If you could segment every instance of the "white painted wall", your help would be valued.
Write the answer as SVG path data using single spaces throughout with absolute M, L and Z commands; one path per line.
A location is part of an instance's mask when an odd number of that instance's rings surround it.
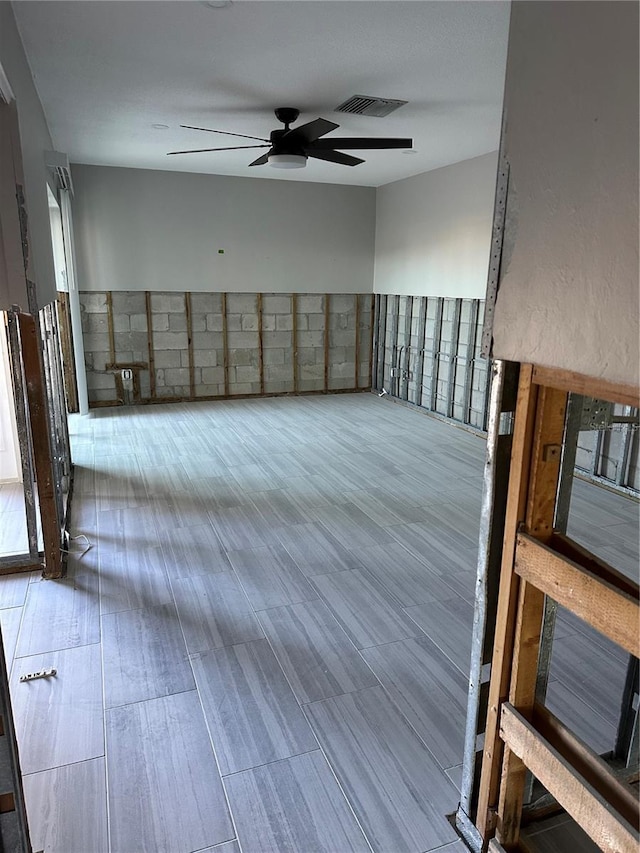
M 474 298 L 485 298 L 497 163 L 495 152 L 380 187 L 377 192 L 377 209 L 374 289 L 375 293 Z
M 227 291 L 232 292 L 371 292 L 375 227 L 375 189 L 322 184 L 105 167 L 74 165 L 72 171 L 75 192 L 73 204 L 79 290 Z
M 39 306 L 43 306 L 55 298 L 56 292 L 50 231 L 47 192 L 48 173 L 44 161 L 44 151 L 52 149 L 53 145 L 43 110 L 34 86 L 10 3 L 0 1 L 0 63 L 9 81 L 17 102 L 26 196 L 31 244 L 31 277 L 36 281 Z
M 494 353 L 497 357 L 568 369 L 608 380 L 638 384 L 640 367 L 639 339 L 638 200 L 638 4 L 634 2 L 517 2 L 513 3 L 506 83 L 507 125 L 505 143 L 511 170 L 502 277 L 494 319 Z
M 13 398 L 13 390 L 6 332 L 5 315 L 0 314 L 0 483 L 21 481 L 21 465 L 19 444 Z

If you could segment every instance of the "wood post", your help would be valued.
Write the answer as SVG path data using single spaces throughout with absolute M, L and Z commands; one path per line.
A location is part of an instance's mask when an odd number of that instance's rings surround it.
M 575 613 L 631 653 L 638 655 L 638 620 L 640 613 L 639 585 L 554 530 L 568 396 L 574 385 L 602 399 L 614 389 L 618 401 L 632 399 L 630 388 L 605 383 L 606 390 L 600 389 L 596 380 L 522 364 L 516 412 L 490 684 L 485 739 L 475 826 L 486 844 L 495 830 L 495 844 L 508 851 L 518 847 L 526 773 L 529 769 L 569 813 L 573 815 L 599 845 L 606 839 L 606 849 L 625 851 L 639 822 L 638 807 L 630 808 L 629 794 L 614 781 L 608 767 L 536 701 L 541 631 L 546 595 Z
M 37 483 L 44 551 L 44 571 L 47 578 L 57 578 L 62 576 L 61 541 L 61 522 L 58 516 L 53 468 L 49 435 L 49 425 L 39 336 L 35 318 L 27 314 L 18 314 L 18 321 L 26 385 L 35 477 Z

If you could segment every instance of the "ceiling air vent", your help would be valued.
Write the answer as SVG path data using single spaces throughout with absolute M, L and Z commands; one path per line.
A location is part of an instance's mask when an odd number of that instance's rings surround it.
M 335 108 L 334 112 L 348 113 L 352 114 L 376 117 L 384 117 L 408 102 L 403 100 L 392 99 L 358 95 L 352 96 Z

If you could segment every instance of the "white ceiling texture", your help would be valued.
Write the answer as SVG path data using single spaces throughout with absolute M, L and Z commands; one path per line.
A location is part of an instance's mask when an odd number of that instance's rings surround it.
M 231 3 L 210 2 L 128 2 L 23 0 L 12 5 L 56 148 L 77 163 L 377 186 L 495 150 L 499 140 L 509 12 L 508 2 L 395 0 L 237 0 Z M 320 116 L 341 125 L 330 136 L 412 137 L 413 150 L 352 151 L 367 162 L 353 167 L 309 159 L 305 169 L 286 171 L 265 166 L 248 168 L 248 164 L 264 151 L 255 149 L 167 157 L 167 151 L 252 143 L 244 139 L 180 128 L 181 123 L 261 137 L 280 127 L 272 109 L 283 106 L 299 108 L 299 124 Z M 409 103 L 383 118 L 336 113 L 334 108 L 355 94 L 405 100 Z

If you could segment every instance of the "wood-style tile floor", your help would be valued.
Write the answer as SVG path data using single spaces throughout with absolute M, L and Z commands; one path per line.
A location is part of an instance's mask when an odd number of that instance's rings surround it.
M 456 810 L 462 754 L 484 450 L 481 438 L 375 396 L 362 394 L 108 409 L 71 421 L 75 478 L 71 531 L 90 540 L 74 540 L 67 579 L 44 582 L 34 575 L 0 578 L 0 619 L 11 684 L 33 846 L 48 853 L 254 853 L 453 852 L 464 850 L 445 816 Z M 548 697 L 552 708 L 601 751 L 611 748 L 625 665 L 624 655 L 575 619 L 560 618 Z M 629 570 L 637 571 L 638 504 L 577 481 L 572 524 L 593 548 L 620 555 Z M 21 673 L 53 666 L 57 677 L 20 684 Z

